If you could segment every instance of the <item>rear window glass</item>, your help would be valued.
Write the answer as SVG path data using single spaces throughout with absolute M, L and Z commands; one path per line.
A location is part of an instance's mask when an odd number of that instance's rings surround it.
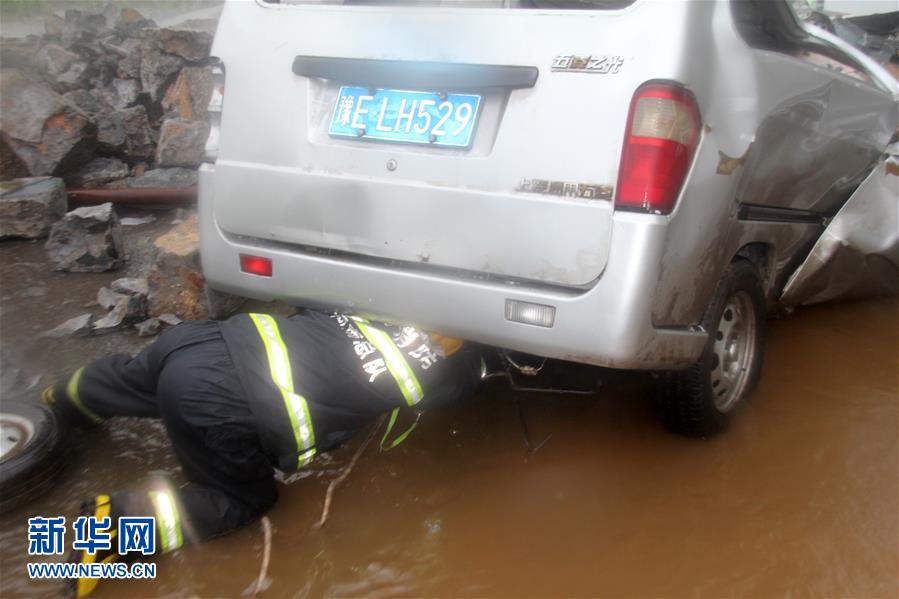
M 416 6 L 466 8 L 500 8 L 523 9 L 560 9 L 583 10 L 610 10 L 622 8 L 633 4 L 636 0 L 264 0 L 265 2 L 275 4 L 310 5 L 379 6 Z

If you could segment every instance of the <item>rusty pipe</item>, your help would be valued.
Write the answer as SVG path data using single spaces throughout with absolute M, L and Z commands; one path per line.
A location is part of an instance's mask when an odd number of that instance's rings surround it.
M 170 188 L 132 188 L 110 189 L 67 189 L 68 202 L 84 205 L 96 205 L 105 203 L 143 205 L 151 204 L 166 205 L 186 204 L 195 202 L 197 197 L 197 189 L 195 185 L 190 187 Z

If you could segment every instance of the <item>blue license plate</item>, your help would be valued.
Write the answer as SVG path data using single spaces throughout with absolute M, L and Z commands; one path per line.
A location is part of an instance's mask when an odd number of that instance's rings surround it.
M 481 96 L 470 94 L 441 94 L 429 92 L 392 90 L 341 86 L 328 133 L 334 136 L 423 144 L 446 147 L 468 147 L 471 141 L 479 111 Z

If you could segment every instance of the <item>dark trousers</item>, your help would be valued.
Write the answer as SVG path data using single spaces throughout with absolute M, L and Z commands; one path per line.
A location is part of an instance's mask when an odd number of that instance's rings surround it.
M 226 533 L 258 517 L 275 503 L 277 496 L 271 463 L 263 451 L 247 398 L 216 322 L 184 322 L 164 333 L 138 356 L 115 355 L 95 361 L 84 369 L 78 387 L 81 401 L 87 409 L 104 418 L 122 416 L 161 418 L 189 483 L 175 492 L 185 541 L 200 541 Z M 153 515 L 152 506 L 145 492 L 113 493 L 113 503 L 129 515 Z

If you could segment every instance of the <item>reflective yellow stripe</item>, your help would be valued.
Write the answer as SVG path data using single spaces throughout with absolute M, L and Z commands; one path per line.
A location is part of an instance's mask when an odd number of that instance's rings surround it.
M 356 325 L 369 342 L 379 350 L 383 357 L 389 370 L 396 382 L 408 406 L 414 406 L 423 399 L 423 393 L 420 383 L 401 352 L 392 339 L 387 333 L 377 328 L 369 326 L 366 320 L 358 317 L 352 317 Z
M 271 316 L 259 314 L 250 314 L 263 340 L 267 353 L 273 380 L 279 387 L 293 391 L 292 373 L 287 350 L 275 321 Z
M 178 549 L 183 543 L 179 514 L 172 494 L 167 491 L 150 491 L 149 496 L 156 512 L 156 521 L 160 532 L 161 546 L 163 553 Z
M 89 409 L 81 402 L 79 394 L 79 386 L 84 367 L 77 370 L 72 376 L 69 381 L 66 388 L 66 393 L 72 404 L 90 419 L 97 423 L 101 423 L 104 419 Z
M 298 453 L 298 468 L 302 468 L 309 463 L 316 452 L 314 448 L 315 438 L 307 401 L 294 391 L 289 356 L 276 322 L 271 316 L 262 314 L 249 314 L 250 317 L 256 326 L 266 350 L 272 378 L 281 393 L 288 414 L 295 439 Z

